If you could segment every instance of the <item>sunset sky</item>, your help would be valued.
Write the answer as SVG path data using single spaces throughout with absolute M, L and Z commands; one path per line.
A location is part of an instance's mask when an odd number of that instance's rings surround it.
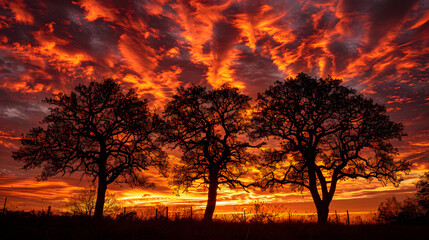
M 36 182 L 35 177 L 40 170 L 22 171 L 22 163 L 12 160 L 11 152 L 19 147 L 19 138 L 49 113 L 48 106 L 40 100 L 62 91 L 68 92 L 78 84 L 111 77 L 122 83 L 124 88 L 133 88 L 160 112 L 178 87 L 193 84 L 216 87 L 228 82 L 253 98 L 277 80 L 303 72 L 313 76 L 342 78 L 346 86 L 353 87 L 366 96 L 387 107 L 392 120 L 404 123 L 407 136 L 395 143 L 401 154 L 397 157 L 413 162 L 412 170 L 400 187 L 384 186 L 375 181 L 370 183 L 364 180 L 340 182 L 330 210 L 361 212 L 375 211 L 382 200 L 393 195 L 403 198 L 413 193 L 418 176 L 429 169 L 429 1 L 425 0 L 265 0 L 258 1 L 248 0 L 181 1 L 171 0 L 78 0 L 74 1 L 56 0 L 0 0 L 0 203 L 8 196 L 8 209 L 28 210 L 45 208 L 50 205 L 60 208 L 72 191 L 88 185 L 85 178 L 80 182 L 80 174 L 59 176 L 44 182 Z M 207 198 L 204 187 L 180 196 L 174 195 L 166 180 L 153 175 L 157 188 L 148 190 L 115 185 L 109 188 L 129 206 L 147 206 L 159 203 L 203 206 Z M 272 192 L 231 190 L 224 186 L 219 193 L 217 210 L 231 206 L 251 204 L 257 200 L 269 203 L 284 203 L 293 210 L 315 212 L 310 195 L 306 192 L 292 192 L 287 188 Z

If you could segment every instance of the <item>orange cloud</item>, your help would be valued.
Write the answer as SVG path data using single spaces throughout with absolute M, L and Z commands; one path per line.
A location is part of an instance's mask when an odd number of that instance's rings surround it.
M 9 8 L 11 9 L 15 16 L 15 19 L 19 22 L 30 25 L 34 23 L 34 19 L 33 15 L 29 12 L 27 11 L 27 7 L 23 0 L 19 0 L 15 1 L 9 2 Z
M 110 21 L 115 21 L 116 19 L 115 12 L 114 10 L 107 7 L 103 4 L 98 1 L 94 0 L 82 0 L 77 3 L 77 4 L 84 8 L 86 12 L 85 18 L 89 21 L 94 21 L 100 18 L 103 19 Z

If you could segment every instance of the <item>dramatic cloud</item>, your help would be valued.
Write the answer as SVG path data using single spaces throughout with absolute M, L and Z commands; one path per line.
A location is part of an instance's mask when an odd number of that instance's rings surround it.
M 253 97 L 277 80 L 302 72 L 315 76 L 325 77 L 329 75 L 343 79 L 345 83 L 381 104 L 385 104 L 393 120 L 403 122 L 408 134 L 398 145 L 402 157 L 414 163 L 413 169 L 421 173 L 429 168 L 429 121 L 429 64 L 429 6 L 426 1 L 410 0 L 315 0 L 311 1 L 279 0 L 218 0 L 214 1 L 146 0 L 117 1 L 111 0 L 49 0 L 0 0 L 0 177 L 8 182 L 16 181 L 38 189 L 34 194 L 43 195 L 42 190 L 52 186 L 72 188 L 75 180 L 42 184 L 32 182 L 34 174 L 19 170 L 20 164 L 10 159 L 11 151 L 17 148 L 20 135 L 36 125 L 49 110 L 40 100 L 61 91 L 68 91 L 78 84 L 111 76 L 125 86 L 135 88 L 140 95 L 151 100 L 151 105 L 161 109 L 179 85 L 200 84 L 216 87 L 228 82 Z M 219 202 L 250 203 L 259 197 L 272 198 L 272 202 L 288 199 L 295 201 L 296 192 L 279 195 L 253 192 L 249 195 L 242 192 L 232 191 L 220 196 Z M 374 197 L 384 191 L 380 186 L 368 189 L 366 184 L 347 184 L 339 193 L 339 199 L 359 196 Z M 153 199 L 172 196 L 166 181 L 157 180 L 161 189 L 136 193 L 129 190 L 121 193 L 125 200 L 135 197 L 142 203 L 146 200 L 141 194 L 150 193 Z M 9 191 L 4 184 L 0 187 L 0 196 L 13 195 L 22 199 L 29 189 Z M 189 198 L 204 201 L 204 193 L 193 192 Z M 411 184 L 407 183 L 396 192 L 405 194 L 409 193 Z M 57 198 L 66 191 L 60 190 Z

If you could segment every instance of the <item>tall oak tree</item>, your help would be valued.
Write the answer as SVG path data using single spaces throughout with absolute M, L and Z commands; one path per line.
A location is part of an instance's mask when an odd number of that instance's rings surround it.
M 161 170 L 166 166 L 166 154 L 161 148 L 157 135 L 160 121 L 149 109 L 147 100 L 141 100 L 132 89 L 126 92 L 122 91 L 119 84 L 110 78 L 100 82 L 92 82 L 87 85 L 78 85 L 70 94 L 60 93 L 53 98 L 48 98 L 44 101 L 52 106 L 49 115 L 45 117 L 40 126 L 34 128 L 20 139 L 22 146 L 12 154 L 14 158 L 25 163 L 24 170 L 39 167 L 44 168 L 38 180 L 45 180 L 50 177 L 61 174 L 80 172 L 85 176 L 89 176 L 94 181 L 98 180 L 97 196 L 94 214 L 97 218 L 102 216 L 106 190 L 108 185 L 114 182 L 125 182 L 131 185 L 142 186 L 151 186 L 142 172 L 150 166 L 154 166 Z
M 328 221 L 329 208 L 339 181 L 346 179 L 364 178 L 369 180 L 378 179 L 384 183 L 390 182 L 397 186 L 401 180 L 397 173 L 409 170 L 410 163 L 400 160 L 396 160 L 397 149 L 392 145 L 392 140 L 399 139 L 403 136 L 403 125 L 389 120 L 385 107 L 375 103 L 352 89 L 341 85 L 341 81 L 330 78 L 322 79 L 313 78 L 301 73 L 295 78 L 289 78 L 284 81 L 279 81 L 257 97 L 257 108 L 252 121 L 254 129 L 251 136 L 256 139 L 268 138 L 275 142 L 279 143 L 278 147 L 273 147 L 263 152 L 262 165 L 265 166 L 261 179 L 255 184 L 263 188 L 277 187 L 289 184 L 296 190 L 309 189 L 316 207 L 319 223 L 324 223 Z
M 234 187 L 240 183 L 239 179 L 246 171 L 245 164 L 252 160 L 252 155 L 247 152 L 247 148 L 251 147 L 244 137 L 250 126 L 249 116 L 247 112 L 250 108 L 248 96 L 241 94 L 237 88 L 232 88 L 227 85 L 224 85 L 218 89 L 207 91 L 206 87 L 194 86 L 187 88 L 181 87 L 166 106 L 164 114 L 165 124 L 165 139 L 172 144 L 172 148 L 179 148 L 182 153 L 180 165 L 174 169 L 174 184 L 180 189 L 186 190 L 196 182 L 208 185 L 208 199 L 203 220 L 211 221 L 215 210 L 218 186 L 225 184 Z

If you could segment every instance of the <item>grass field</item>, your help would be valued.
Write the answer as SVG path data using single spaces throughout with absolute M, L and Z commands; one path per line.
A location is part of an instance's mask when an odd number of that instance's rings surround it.
M 313 223 L 238 223 L 218 221 L 211 223 L 206 223 L 198 221 L 182 220 L 178 221 L 156 220 L 123 220 L 105 219 L 100 222 L 88 217 L 70 216 L 37 216 L 17 214 L 0 215 L 0 239 L 4 240 L 15 239 L 59 239 L 63 240 L 70 239 L 160 239 L 183 239 L 192 240 L 203 239 L 207 240 L 214 239 L 224 240 L 241 239 L 245 240 L 256 239 L 335 239 L 348 240 L 357 239 L 361 240 L 368 239 L 425 239 L 429 234 L 429 226 L 419 225 L 386 225 L 368 224 L 352 225 L 332 224 L 320 225 Z

